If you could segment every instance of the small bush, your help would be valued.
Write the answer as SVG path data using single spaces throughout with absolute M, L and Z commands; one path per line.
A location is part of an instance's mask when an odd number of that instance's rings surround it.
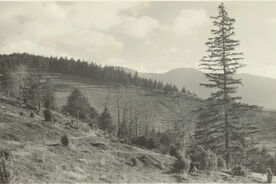
M 161 133 L 160 138 L 159 140 L 160 144 L 168 146 L 172 144 L 173 142 L 173 138 L 167 133 Z
M 135 158 L 131 158 L 132 167 L 133 166 L 137 166 L 137 159 Z
M 200 165 L 200 169 L 203 170 L 210 170 L 208 171 L 216 170 L 217 168 L 217 158 L 216 154 L 210 151 L 206 151 L 203 147 L 199 146 L 196 146 L 192 148 L 186 153 L 190 156 L 192 162 L 196 163 Z
M 190 160 L 186 159 L 187 158 L 183 158 L 181 159 L 177 159 L 173 164 L 174 173 L 175 172 L 183 172 L 188 173 L 190 168 Z
M 6 161 L 2 159 L 0 159 L 0 183 L 9 183 L 10 179 L 10 173 L 7 167 Z
M 182 157 L 182 156 L 179 152 L 177 148 L 173 143 L 172 145 L 171 143 L 170 148 L 169 154 L 172 156 L 176 157 L 177 159 L 181 159 Z
M 31 119 L 32 117 L 33 119 L 35 115 L 32 111 L 30 114 Z
M 154 149 L 158 147 L 158 143 L 154 140 L 156 139 L 150 138 L 148 140 L 148 148 L 150 149 Z
M 157 147 L 158 145 L 158 144 L 153 138 L 149 138 L 149 139 L 144 136 L 141 136 L 137 138 L 134 142 L 134 144 L 142 146 L 149 149 L 153 149 Z
M 11 179 L 11 155 L 10 151 L 6 150 L 0 150 L 0 183 L 9 183 Z
M 51 110 L 50 109 L 46 109 L 45 111 L 44 109 L 44 120 L 47 121 L 52 122 L 53 120 L 53 115 Z
M 232 175 L 246 177 L 250 176 L 249 175 L 249 171 L 241 166 L 234 166 L 236 167 L 232 168 Z
M 63 146 L 68 147 L 69 145 L 69 139 L 68 134 L 63 134 L 65 135 L 62 135 L 60 140 L 62 145 Z
M 218 156 L 217 159 L 217 167 L 221 169 L 225 169 L 226 167 L 226 163 L 224 159 L 220 156 Z

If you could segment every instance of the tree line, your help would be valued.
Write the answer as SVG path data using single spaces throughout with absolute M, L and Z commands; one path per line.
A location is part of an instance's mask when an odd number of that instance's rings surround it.
M 122 67 L 110 66 L 102 66 L 97 64 L 93 62 L 89 62 L 73 58 L 69 59 L 66 57 L 47 57 L 34 55 L 26 53 L 14 53 L 9 55 L 3 54 L 0 55 L 0 72 L 5 70 L 10 69 L 14 70 L 16 66 L 21 65 L 27 65 L 28 67 L 37 69 L 40 71 L 46 71 L 65 74 L 76 75 L 89 78 L 91 80 L 99 81 L 101 82 L 116 83 L 139 86 L 151 89 L 163 90 L 167 93 L 178 92 L 178 88 L 174 85 L 170 84 L 164 84 L 163 82 L 155 80 L 155 79 L 139 77 L 137 71 L 133 74 L 125 71 Z

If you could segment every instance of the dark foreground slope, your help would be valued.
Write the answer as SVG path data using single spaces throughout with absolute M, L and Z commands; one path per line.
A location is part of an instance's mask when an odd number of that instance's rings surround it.
M 74 128 L 67 125 L 73 119 L 70 117 L 66 117 L 59 113 L 54 112 L 56 123 L 44 122 L 42 116 L 37 115 L 33 118 L 29 118 L 30 111 L 15 101 L 10 99 L 0 98 L 0 144 L 1 150 L 7 150 L 11 152 L 12 158 L 10 167 L 11 175 L 11 183 L 89 183 L 130 182 L 175 182 L 229 182 L 252 182 L 261 181 L 261 179 L 251 177 L 248 179 L 239 177 L 235 177 L 221 172 L 215 172 L 212 175 L 200 172 L 191 175 L 175 174 L 170 172 L 174 158 L 170 156 L 124 144 L 114 137 L 110 136 L 99 130 L 92 130 L 85 123 L 79 122 Z M 70 143 L 69 147 L 64 147 L 59 144 L 59 137 L 65 133 L 69 133 Z M 132 165 L 131 159 L 137 159 L 137 166 Z

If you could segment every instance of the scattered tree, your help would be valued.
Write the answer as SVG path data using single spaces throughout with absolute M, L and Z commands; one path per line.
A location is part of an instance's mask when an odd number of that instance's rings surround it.
M 184 85 L 181 91 L 181 93 L 186 94 L 186 90 Z
M 63 105 L 62 111 L 68 113 L 79 120 L 81 119 L 83 120 L 87 120 L 90 115 L 91 106 L 90 105 L 87 98 L 85 97 L 79 89 L 73 89 L 73 90 L 70 95 L 67 99 L 67 103 L 64 107 Z
M 109 132 L 107 133 L 112 133 L 114 131 L 114 127 L 112 123 L 112 119 L 107 107 L 105 107 L 103 112 L 100 116 L 98 121 L 98 125 L 100 129 Z

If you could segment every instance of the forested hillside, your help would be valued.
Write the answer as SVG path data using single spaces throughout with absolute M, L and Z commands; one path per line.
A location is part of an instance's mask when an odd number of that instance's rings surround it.
M 103 82 L 114 83 L 118 83 L 122 84 L 139 86 L 148 88 L 153 89 L 165 90 L 167 92 L 178 92 L 177 86 L 169 84 L 165 84 L 159 81 L 152 79 L 143 78 L 138 76 L 137 72 L 134 74 L 127 72 L 121 67 L 109 66 L 104 66 L 98 65 L 93 62 L 89 62 L 81 60 L 70 59 L 62 57 L 59 58 L 55 57 L 46 57 L 33 55 L 25 53 L 19 54 L 15 53 L 8 55 L 0 55 L 0 70 L 4 71 L 4 69 L 13 69 L 17 66 L 21 64 L 26 65 L 32 68 L 42 71 L 47 71 L 51 72 L 67 74 L 80 76 L 89 78 L 91 80 Z
M 64 106 L 71 91 L 75 88 L 80 89 L 87 98 L 91 105 L 98 113 L 102 112 L 105 106 L 108 106 L 114 124 L 118 124 L 118 121 L 122 121 L 124 107 L 129 109 L 129 118 L 128 123 L 133 123 L 133 118 L 137 117 L 138 129 L 139 135 L 143 135 L 144 127 L 148 127 L 149 131 L 173 131 L 181 126 L 184 130 L 188 128 L 191 135 L 196 122 L 196 114 L 191 112 L 202 105 L 203 101 L 194 96 L 181 93 L 171 93 L 169 85 L 164 86 L 162 82 L 154 83 L 157 81 L 148 79 L 129 74 L 119 67 L 102 67 L 92 63 L 88 63 L 83 61 L 63 58 L 58 58 L 37 56 L 26 54 L 13 54 L 11 55 L 1 55 L 0 60 L 2 73 L 6 67 L 15 71 L 17 66 L 23 65 L 31 68 L 34 73 L 39 72 L 40 77 L 50 82 L 53 87 L 56 98 L 56 105 L 59 110 Z M 275 118 L 274 113 L 258 113 L 250 116 L 250 120 L 256 123 L 262 130 L 257 136 L 261 141 L 259 145 L 261 146 L 265 145 L 271 153 L 276 149 L 272 139 L 275 134 Z M 24 77 L 21 73 L 16 76 L 20 78 Z M 157 89 L 153 86 L 150 84 L 157 84 Z M 163 90 L 159 90 L 160 86 L 163 86 Z M 117 75 L 110 75 L 110 71 L 112 73 Z M 140 83 L 135 83 L 135 81 L 140 81 Z M 148 85 L 152 87 L 144 86 Z

